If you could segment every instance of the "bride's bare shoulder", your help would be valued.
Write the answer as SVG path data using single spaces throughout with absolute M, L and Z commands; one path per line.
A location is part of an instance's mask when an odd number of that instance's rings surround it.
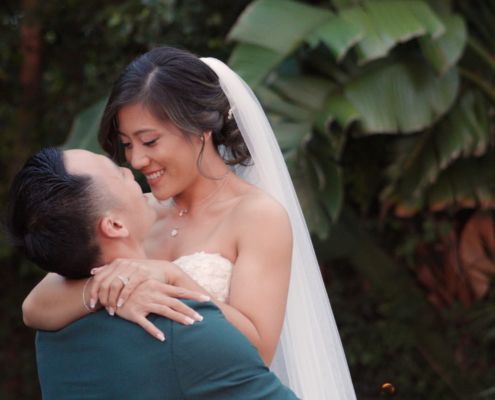
M 271 195 L 263 190 L 255 186 L 249 185 L 250 186 L 239 198 L 239 200 L 233 210 L 233 215 L 236 220 L 243 223 L 247 222 L 265 225 L 266 224 L 276 223 L 290 229 L 290 221 L 285 207 Z

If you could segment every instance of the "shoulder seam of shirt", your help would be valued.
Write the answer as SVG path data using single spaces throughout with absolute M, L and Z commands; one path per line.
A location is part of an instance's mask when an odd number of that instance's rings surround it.
M 175 358 L 176 356 L 174 350 L 174 342 L 173 338 L 174 334 L 174 327 L 175 323 L 171 320 L 170 322 L 171 326 L 171 331 L 170 329 L 171 335 L 170 339 L 171 341 L 171 351 L 173 366 L 176 377 L 181 393 L 183 399 L 187 400 L 187 398 L 182 387 L 180 378 L 178 372 L 176 368 L 176 363 Z

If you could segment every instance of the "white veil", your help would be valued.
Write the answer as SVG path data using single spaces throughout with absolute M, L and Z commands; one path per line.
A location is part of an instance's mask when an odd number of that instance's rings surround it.
M 252 156 L 253 166 L 236 168 L 236 174 L 266 191 L 284 205 L 288 212 L 292 225 L 294 242 L 291 276 L 287 307 L 282 333 L 275 357 L 270 369 L 303 400 L 352 400 L 356 398 L 345 356 L 309 234 L 286 164 L 270 125 L 260 104 L 251 89 L 238 75 L 222 62 L 213 58 L 201 58 L 220 77 L 220 84 L 230 103 L 235 119 Z

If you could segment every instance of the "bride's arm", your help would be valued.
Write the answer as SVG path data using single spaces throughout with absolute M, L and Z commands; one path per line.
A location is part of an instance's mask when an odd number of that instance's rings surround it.
M 82 297 L 84 287 L 88 282 L 85 292 L 86 303 L 90 305 L 90 294 L 93 289 L 94 279 L 71 280 L 50 272 L 32 291 L 25 300 L 22 307 L 24 321 L 27 326 L 37 329 L 49 331 L 56 331 L 65 327 L 90 313 L 84 305 Z M 175 265 L 169 263 L 158 268 L 147 269 L 149 275 L 139 275 L 140 282 L 144 283 L 159 278 L 153 288 L 154 292 L 151 301 L 147 298 L 147 304 L 139 304 L 141 311 L 145 313 L 156 312 L 156 303 L 160 304 L 159 314 L 181 323 L 189 325 L 189 318 L 196 319 L 196 312 L 182 302 L 178 301 L 177 298 L 193 299 L 200 301 L 205 301 L 203 294 L 194 292 L 170 285 L 167 280 L 169 275 L 167 266 L 176 269 Z M 140 315 L 133 321 L 150 330 L 147 320 Z M 97 302 L 94 310 L 101 308 L 101 304 Z
M 30 293 L 23 303 L 22 307 L 24 323 L 30 327 L 42 330 L 51 331 L 58 330 L 87 315 L 90 312 L 85 308 L 82 298 L 83 289 L 88 279 L 78 280 L 70 280 L 54 273 L 48 273 L 45 277 Z M 92 282 L 90 281 L 86 289 L 89 292 Z M 95 309 L 102 307 L 98 304 Z

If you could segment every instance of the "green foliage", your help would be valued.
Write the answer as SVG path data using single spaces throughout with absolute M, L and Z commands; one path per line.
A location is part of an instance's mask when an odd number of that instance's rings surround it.
M 452 393 L 460 398 L 480 392 L 489 385 L 490 374 L 475 359 L 460 363 L 457 354 L 469 354 L 467 349 L 458 349 L 455 341 L 474 336 L 452 328 L 469 320 L 469 315 L 454 305 L 447 312 L 457 313 L 454 319 L 441 316 L 426 300 L 426 293 L 405 267 L 389 257 L 388 252 L 414 270 L 418 262 L 417 248 L 423 243 L 440 243 L 443 237 L 436 235 L 430 212 L 445 211 L 452 215 L 467 207 L 492 207 L 495 199 L 492 113 L 495 100 L 493 49 L 493 25 L 495 10 L 489 1 L 476 1 L 477 7 L 466 1 L 331 1 L 333 8 L 322 6 L 311 30 L 306 23 L 306 16 L 317 15 L 316 7 L 299 2 L 278 0 L 276 10 L 272 1 L 254 1 L 240 17 L 230 34 L 237 42 L 229 63 L 254 89 L 270 118 L 290 170 L 309 228 L 324 243 L 317 248 L 320 259 L 343 260 L 367 280 L 379 311 L 371 318 L 372 332 L 392 347 L 380 325 L 396 331 L 396 343 L 408 356 L 410 372 L 396 375 L 408 389 L 399 396 L 405 399 L 435 393 L 434 398 L 450 398 Z M 377 377 L 389 368 L 381 362 L 392 352 L 360 347 L 350 338 L 347 350 L 353 372 L 376 368 L 370 375 Z M 404 224 L 393 217 L 387 222 L 386 210 L 425 221 L 420 230 L 404 229 Z M 407 381 L 417 370 L 421 376 L 419 387 Z M 352 205 L 368 223 L 360 223 L 350 209 Z M 367 230 L 385 238 L 376 244 L 368 235 Z M 363 329 L 354 314 L 349 318 L 356 329 Z M 433 382 L 434 371 L 444 379 L 444 385 Z M 473 354 L 479 354 L 485 346 L 473 344 Z M 272 24 L 261 29 L 261 15 Z M 370 399 L 378 392 L 364 392 L 360 394 Z M 455 229 L 453 225 L 443 224 L 448 227 L 446 236 Z M 420 366 L 425 361 L 431 365 L 431 369 Z M 421 353 L 426 358 L 421 362 L 416 357 Z M 481 372 L 471 372 L 465 365 L 470 366 Z

